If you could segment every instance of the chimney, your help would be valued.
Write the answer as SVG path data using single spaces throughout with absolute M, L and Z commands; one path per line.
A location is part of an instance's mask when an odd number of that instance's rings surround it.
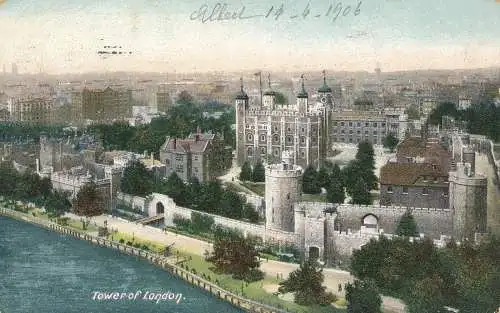
M 197 130 L 195 137 L 195 141 L 198 142 L 200 139 L 201 130 L 199 126 L 198 125 Z

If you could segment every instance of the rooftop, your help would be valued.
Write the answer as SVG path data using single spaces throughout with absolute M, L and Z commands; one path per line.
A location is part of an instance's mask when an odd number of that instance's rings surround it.
M 426 163 L 388 163 L 382 167 L 380 173 L 380 184 L 387 185 L 404 185 L 402 186 L 414 185 L 420 182 L 435 181 L 437 177 L 439 182 L 444 182 L 448 175 L 439 168 L 435 168 L 432 164 Z

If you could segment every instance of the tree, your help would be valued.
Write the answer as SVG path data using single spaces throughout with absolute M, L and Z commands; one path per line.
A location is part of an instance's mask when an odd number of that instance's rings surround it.
M 134 160 L 128 164 L 123 173 L 120 186 L 122 192 L 133 195 L 143 197 L 152 193 L 153 187 L 152 181 L 153 177 L 152 173 L 148 170 L 142 162 L 138 160 Z
M 252 178 L 253 181 L 256 182 L 265 182 L 265 169 L 263 164 L 261 160 L 259 159 L 256 163 L 253 169 Z
M 58 219 L 58 218 L 71 210 L 71 201 L 68 200 L 67 196 L 64 192 L 60 192 L 55 190 L 46 198 L 44 206 L 47 213 L 50 218 L 54 218 Z
M 346 288 L 347 313 L 381 313 L 381 307 L 382 301 L 377 288 L 374 282 L 370 280 L 362 280 L 364 281 L 356 280 L 355 279 L 354 284 L 349 283 Z
M 413 216 L 410 212 L 406 212 L 400 219 L 396 230 L 396 234 L 400 236 L 411 237 L 415 237 L 419 235 L 419 233 L 418 228 Z
M 179 93 L 178 98 L 178 102 L 181 103 L 191 103 L 195 100 L 194 99 L 190 93 L 185 90 L 183 90 L 183 91 Z
M 280 92 L 276 92 L 275 95 L 275 103 L 280 105 L 287 104 L 288 104 L 288 100 L 286 96 L 282 93 Z
M 87 218 L 95 216 L 99 216 L 105 212 L 105 207 L 104 198 L 101 192 L 97 188 L 96 183 L 89 183 L 82 186 L 73 202 L 73 211 L 76 215 L 83 216 Z M 87 225 L 83 222 L 85 229 Z
M 328 305 L 335 300 L 333 294 L 326 292 L 326 287 L 323 286 L 324 276 L 321 268 L 318 268 L 316 260 L 307 260 L 300 265 L 300 268 L 290 273 L 289 277 L 285 281 L 281 282 L 278 291 L 282 293 L 294 292 L 295 302 L 300 305 L 312 305 L 317 304 L 324 305 Z
M 252 179 L 252 169 L 249 162 L 247 161 L 245 161 L 243 165 L 239 176 L 239 180 L 242 181 L 251 181 Z
M 259 214 L 256 209 L 254 205 L 250 203 L 245 203 L 243 206 L 243 218 L 247 219 L 248 221 L 252 223 L 256 223 L 259 222 L 260 218 Z
M 408 116 L 408 119 L 412 120 L 416 120 L 420 118 L 420 113 L 417 105 L 413 104 L 405 110 L 405 114 L 409 115 Z
M 318 186 L 317 176 L 317 172 L 311 165 L 307 167 L 302 176 L 302 184 L 303 192 L 307 194 L 316 194 L 321 192 L 319 184 Z
M 317 173 L 317 180 L 319 187 L 325 188 L 325 189 L 329 186 L 330 180 L 330 176 L 327 169 L 325 167 L 321 167 L 319 171 Z
M 362 178 L 358 178 L 358 179 L 351 192 L 350 195 L 352 199 L 352 203 L 355 204 L 360 204 L 367 205 L 372 204 L 372 201 L 370 191 L 368 188 L 367 184 L 365 182 Z
M 345 194 L 344 187 L 341 181 L 340 180 L 336 180 L 331 182 L 330 182 L 326 189 L 327 191 L 327 201 L 333 203 L 341 204 L 344 203 L 345 198 Z
M 412 296 L 407 304 L 408 313 L 445 313 L 449 312 L 443 307 L 447 304 L 444 298 L 442 290 L 446 288 L 443 284 L 443 280 L 437 275 L 432 275 L 434 276 L 424 278 L 416 283 L 411 293 Z
M 389 149 L 391 153 L 395 151 L 394 150 L 396 147 L 399 141 L 394 135 L 393 133 L 389 133 L 388 135 L 384 137 L 383 142 L 383 147 Z
M 208 261 L 214 264 L 216 270 L 223 273 L 230 274 L 236 279 L 240 279 L 249 282 L 259 280 L 263 278 L 263 273 L 259 270 L 260 262 L 258 259 L 259 254 L 255 247 L 255 243 L 250 238 L 245 238 L 238 232 L 220 227 L 217 227 L 214 234 L 215 240 L 213 247 L 213 252 L 208 256 Z

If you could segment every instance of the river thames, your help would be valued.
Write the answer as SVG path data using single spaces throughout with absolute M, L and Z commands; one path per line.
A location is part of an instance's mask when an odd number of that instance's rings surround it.
M 244 312 L 202 290 L 191 285 L 161 269 L 138 258 L 120 253 L 116 250 L 101 247 L 6 217 L 0 216 L 0 313 L 118 313 L 122 312 L 139 313 L 241 313 Z

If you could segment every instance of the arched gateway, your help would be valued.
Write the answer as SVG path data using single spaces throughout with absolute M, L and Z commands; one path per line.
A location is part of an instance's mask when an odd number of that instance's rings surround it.
M 164 206 L 161 202 L 157 202 L 156 207 L 156 215 L 159 215 L 164 214 L 165 210 Z

